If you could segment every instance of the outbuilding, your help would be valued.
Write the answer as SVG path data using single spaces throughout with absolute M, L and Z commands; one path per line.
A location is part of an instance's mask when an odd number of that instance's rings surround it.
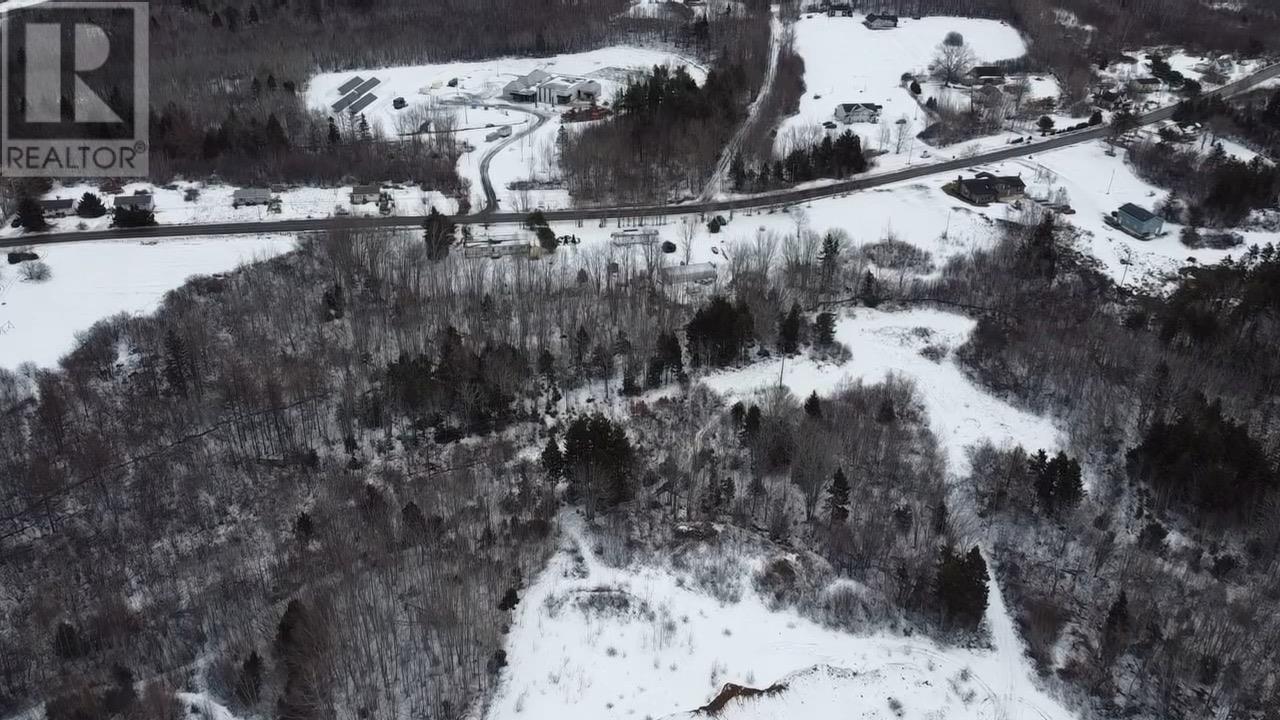
M 1141 238 L 1149 238 L 1160 234 L 1163 230 L 1164 219 L 1145 209 L 1132 203 L 1126 203 L 1116 211 L 1115 218 L 1120 227 L 1127 232 Z

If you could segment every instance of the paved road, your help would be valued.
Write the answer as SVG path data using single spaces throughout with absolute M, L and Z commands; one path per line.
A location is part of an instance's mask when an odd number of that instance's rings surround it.
M 1106 125 L 1005 148 L 972 157 L 912 167 L 889 173 L 861 176 L 857 178 L 799 190 L 787 190 L 730 199 L 681 204 L 588 208 L 548 211 L 544 213 L 549 221 L 590 220 L 612 218 L 633 218 L 708 213 L 789 205 L 918 178 L 959 171 L 973 166 L 1041 153 L 1081 143 L 1105 138 L 1109 130 Z M 0 241 L 0 248 L 44 244 L 113 239 L 156 239 L 180 237 L 390 228 L 421 227 L 424 216 L 379 216 L 375 217 L 348 217 L 161 226 L 29 235 Z M 1267 67 L 1246 78 L 1208 93 L 1228 96 L 1242 92 L 1265 80 L 1280 77 L 1279 64 Z M 524 213 L 486 213 L 453 217 L 456 223 L 464 225 L 519 223 L 525 219 Z M 1150 124 L 1170 118 L 1175 110 L 1170 105 L 1139 117 L 1141 124 Z

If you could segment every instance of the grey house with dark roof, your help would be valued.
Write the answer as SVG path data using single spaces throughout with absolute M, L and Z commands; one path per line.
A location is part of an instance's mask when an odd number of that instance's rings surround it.
M 957 182 L 956 191 L 959 196 L 972 203 L 982 205 L 1019 198 L 1025 195 L 1026 186 L 1024 181 L 1018 176 L 998 176 L 984 172 L 971 179 L 960 178 Z
M 74 200 L 59 198 L 57 199 L 46 199 L 37 201 L 45 217 L 65 217 L 73 212 Z
M 1143 238 L 1154 237 L 1163 231 L 1163 219 L 1144 208 L 1131 203 L 1127 203 L 1119 208 L 1115 214 L 1115 218 L 1120 227 L 1131 234 Z

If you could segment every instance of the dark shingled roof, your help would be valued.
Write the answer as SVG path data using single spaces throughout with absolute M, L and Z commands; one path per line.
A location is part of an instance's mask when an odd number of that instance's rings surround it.
M 1140 222 L 1147 222 L 1157 217 L 1146 209 L 1131 203 L 1127 203 L 1119 208 L 1119 212 L 1127 215 Z

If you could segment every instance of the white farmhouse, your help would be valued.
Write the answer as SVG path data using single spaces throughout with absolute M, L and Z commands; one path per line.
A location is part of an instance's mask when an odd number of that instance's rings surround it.
M 837 121 L 844 124 L 863 123 L 878 123 L 883 106 L 871 103 L 843 103 L 836 106 L 834 116 Z

